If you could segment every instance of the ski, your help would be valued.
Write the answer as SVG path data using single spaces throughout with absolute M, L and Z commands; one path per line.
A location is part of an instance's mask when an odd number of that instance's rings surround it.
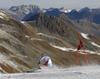
M 35 71 L 27 71 L 27 73 L 31 73 Z
M 27 73 L 31 73 L 36 71 L 37 69 L 38 71 L 38 68 L 34 68 L 36 69 L 33 69 L 29 71 L 27 71 Z

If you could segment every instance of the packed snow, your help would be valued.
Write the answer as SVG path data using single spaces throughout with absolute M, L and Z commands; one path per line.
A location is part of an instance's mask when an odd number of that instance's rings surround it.
M 0 74 L 0 79 L 100 79 L 100 66 L 98 65 L 94 66 L 80 66 L 67 68 L 62 69 L 64 68 L 55 68 L 57 67 L 51 68 L 47 68 L 35 71 L 36 72 L 28 73 L 22 73 L 8 74 Z

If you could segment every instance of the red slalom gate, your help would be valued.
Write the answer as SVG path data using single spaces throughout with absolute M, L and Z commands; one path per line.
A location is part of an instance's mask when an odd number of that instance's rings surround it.
M 80 50 L 83 46 L 83 48 L 85 55 L 87 62 L 87 64 L 89 64 L 86 53 L 84 48 L 83 43 L 81 39 L 80 34 L 79 36 L 80 42 L 79 42 L 76 55 L 76 59 L 77 65 L 79 65 L 78 60 L 78 50 Z

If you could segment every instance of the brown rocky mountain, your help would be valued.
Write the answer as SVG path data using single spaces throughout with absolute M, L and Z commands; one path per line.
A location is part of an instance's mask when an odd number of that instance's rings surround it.
M 67 23 L 62 20 L 62 19 L 42 14 L 35 15 L 28 19 L 27 22 L 21 22 L 13 18 L 7 14 L 1 11 L 0 12 L 0 59 L 0 73 L 13 73 L 24 72 L 33 68 L 36 67 L 38 62 L 41 57 L 41 54 L 44 53 L 49 56 L 50 56 L 53 62 L 53 65 L 55 65 L 59 67 L 68 67 L 73 65 L 77 65 L 76 62 L 76 51 L 79 41 L 78 35 L 79 35 L 78 31 L 76 30 Z M 95 63 L 100 64 L 100 57 L 97 53 L 91 54 L 92 53 L 88 51 L 87 56 L 88 56 L 89 63 L 91 64 L 95 62 Z M 96 51 L 98 48 L 92 45 L 89 41 L 85 39 L 81 36 L 82 39 L 85 47 L 88 50 Z M 79 64 L 81 65 L 86 64 L 86 60 L 84 54 L 80 54 L 83 51 L 80 51 L 79 56 Z M 67 50 L 62 50 L 61 48 L 65 49 Z
M 28 22 L 31 26 L 36 27 L 38 27 L 38 32 L 46 33 L 50 35 L 52 35 L 61 39 L 62 39 L 67 42 L 70 42 L 71 45 L 75 47 L 76 45 L 77 47 L 78 42 L 77 41 L 79 40 L 78 36 L 79 34 L 79 30 L 74 28 L 79 28 L 80 29 L 76 24 L 75 26 L 76 23 L 71 20 L 67 18 L 66 17 L 66 21 L 63 21 L 61 17 L 59 18 L 51 16 L 49 16 L 42 14 L 37 14 L 35 15 L 34 15 L 27 20 L 27 21 L 31 21 L 32 22 Z M 89 45 L 91 45 L 87 47 L 87 43 L 87 41 L 86 43 L 86 48 L 88 48 L 89 50 L 89 48 L 93 50 L 94 48 L 94 50 L 97 48 L 93 47 L 92 49 L 91 44 L 88 44 Z M 84 42 L 85 41 L 86 41 L 86 40 L 82 38 Z M 76 42 L 72 42 L 75 41 L 76 41 Z
M 100 24 L 96 24 L 88 21 L 80 20 L 71 20 L 64 14 L 63 13 L 60 17 L 63 21 L 67 23 L 78 31 L 79 33 L 83 33 L 88 34 L 89 38 L 90 36 L 91 41 L 93 41 L 97 44 L 100 45 L 99 41 L 100 39 Z

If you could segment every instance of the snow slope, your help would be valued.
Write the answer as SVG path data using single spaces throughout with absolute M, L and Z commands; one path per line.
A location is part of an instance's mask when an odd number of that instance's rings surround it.
M 81 66 L 66 68 L 65 69 L 59 68 L 61 69 L 57 68 L 48 68 L 40 70 L 35 71 L 37 72 L 29 73 L 22 73 L 8 74 L 2 74 L 0 75 L 0 79 L 100 79 L 100 66 L 96 65 L 97 66 Z

